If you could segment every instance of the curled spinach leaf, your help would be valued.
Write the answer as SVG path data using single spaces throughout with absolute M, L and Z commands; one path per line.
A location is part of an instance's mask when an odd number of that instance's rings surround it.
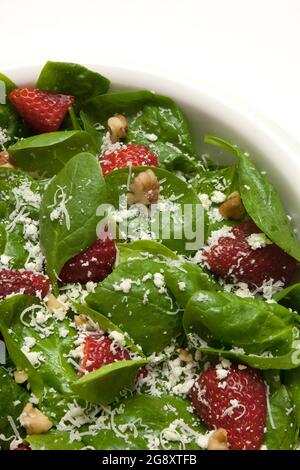
M 60 171 L 69 160 L 77 154 L 81 152 L 89 152 L 96 155 L 96 150 L 93 140 L 87 132 L 74 130 L 72 131 L 65 131 L 51 132 L 37 135 L 20 140 L 14 145 L 10 146 L 8 150 L 20 168 L 30 172 L 35 172 L 44 177 L 51 177 Z
M 278 292 L 274 295 L 274 300 L 288 308 L 290 308 L 295 311 L 297 311 L 300 315 L 300 283 L 297 283 L 284 289 Z
M 99 95 L 108 91 L 110 83 L 108 79 L 98 73 L 92 71 L 81 65 L 75 63 L 57 62 L 48 61 L 45 65 L 40 73 L 36 86 L 39 89 L 50 92 L 68 94 L 75 96 L 76 100 L 76 104 L 80 104 L 84 102 L 88 99 L 96 95 Z
M 90 246 L 96 240 L 96 227 L 98 219 L 96 212 L 98 206 L 106 200 L 106 188 L 99 164 L 93 156 L 87 153 L 82 153 L 72 158 L 55 178 L 51 180 L 42 198 L 40 213 L 40 240 L 46 259 L 48 275 L 53 285 L 57 287 L 57 277 L 66 261 Z M 58 209 L 58 218 L 53 217 L 52 210 Z
M 95 292 L 88 295 L 85 300 L 90 307 L 102 313 L 123 330 L 127 332 L 136 344 L 140 345 L 146 355 L 161 351 L 176 338 L 181 337 L 183 332 L 180 310 L 174 299 L 164 285 L 164 262 L 146 259 L 142 262 L 139 259 L 125 262 L 117 266 L 113 272 L 95 288 Z
M 188 337 L 193 344 L 201 350 L 213 354 L 222 354 L 226 357 L 236 358 L 245 362 L 251 366 L 263 369 L 292 369 L 299 365 L 296 340 L 299 332 L 297 315 L 277 304 L 270 304 L 258 299 L 240 298 L 233 293 L 200 291 L 191 298 L 186 307 L 183 319 L 184 328 Z
M 216 137 L 208 136 L 204 139 L 208 143 L 220 146 L 224 148 L 238 157 L 237 171 L 238 173 L 238 185 L 242 200 L 246 210 L 249 215 L 260 229 L 276 244 L 291 256 L 300 262 L 300 246 L 294 232 L 290 221 L 287 216 L 279 195 L 277 191 L 274 187 L 260 171 L 258 171 L 254 164 L 247 154 L 237 147 L 230 144 Z
M 292 402 L 286 388 L 283 384 L 279 389 L 274 392 L 270 398 L 270 405 L 267 420 L 267 431 L 265 437 L 265 443 L 269 451 L 270 450 L 291 450 L 295 447 L 298 433 L 295 418 L 295 414 Z

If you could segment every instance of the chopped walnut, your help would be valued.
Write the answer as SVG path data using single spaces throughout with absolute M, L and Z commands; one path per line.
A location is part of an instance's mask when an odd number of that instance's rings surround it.
M 184 349 L 179 349 L 179 359 L 183 362 L 189 363 L 193 362 L 193 358 L 192 354 L 188 351 Z
M 27 381 L 28 377 L 28 374 L 26 372 L 17 370 L 15 371 L 14 372 L 14 378 L 16 383 L 18 384 L 22 384 Z
M 221 428 L 213 432 L 209 438 L 208 442 L 208 446 L 207 449 L 210 450 L 229 450 L 227 440 L 227 432 L 225 429 Z
M 0 152 L 0 167 L 14 168 L 16 167 L 12 164 L 9 153 L 7 151 L 4 151 Z
M 153 204 L 157 203 L 159 196 L 159 188 L 160 190 L 159 182 L 156 176 L 152 170 L 148 169 L 148 170 L 142 172 L 137 175 L 134 180 L 130 188 L 132 192 L 127 195 L 128 204 L 131 205 L 136 203 L 140 203 L 146 205 Z
M 49 294 L 48 297 L 47 303 L 47 307 L 50 313 L 56 313 L 57 311 L 61 311 L 65 310 L 65 306 L 52 294 Z
M 92 325 L 90 324 L 89 320 L 86 316 L 79 314 L 81 315 L 75 315 L 74 317 L 74 321 L 77 327 L 80 328 L 84 328 L 89 331 L 92 331 L 93 329 Z
M 114 143 L 118 142 L 122 139 L 126 138 L 127 134 L 128 126 L 128 122 L 124 115 L 119 114 L 108 119 L 108 122 L 107 122 L 110 135 L 111 142 Z
M 244 214 L 244 210 L 240 194 L 236 191 L 229 195 L 226 201 L 219 207 L 219 211 L 221 215 L 225 218 L 229 218 L 231 219 L 238 220 L 242 219 L 242 218 Z
M 34 434 L 39 434 L 47 432 L 54 424 L 49 420 L 47 416 L 42 413 L 39 409 L 33 407 L 32 403 L 28 403 L 24 408 L 20 416 L 20 424 L 24 427 L 29 435 Z

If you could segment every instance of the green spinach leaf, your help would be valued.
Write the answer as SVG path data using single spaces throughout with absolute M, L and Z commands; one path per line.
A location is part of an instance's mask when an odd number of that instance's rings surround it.
M 265 437 L 265 443 L 269 451 L 270 450 L 292 450 L 295 446 L 297 438 L 297 428 L 296 426 L 294 409 L 286 388 L 283 384 L 270 398 L 270 407 L 267 419 L 267 431 Z
M 129 122 L 129 130 L 126 142 L 145 145 L 157 155 L 162 166 L 169 169 L 181 170 L 188 173 L 196 170 L 198 166 L 202 167 L 197 160 L 193 157 L 194 153 L 190 130 L 185 116 L 175 103 L 169 98 L 155 94 L 149 91 L 142 90 L 140 91 L 130 92 L 112 93 L 101 95 L 88 100 L 83 106 L 83 110 L 94 124 L 100 124 L 103 126 L 102 137 L 107 129 L 107 119 L 117 113 L 124 114 Z
M 200 291 L 191 298 L 186 307 L 183 319 L 184 328 L 189 339 L 194 345 L 203 351 L 214 354 L 221 354 L 241 360 L 252 366 L 264 369 L 289 369 L 297 367 L 297 350 L 295 342 L 299 333 L 297 316 L 284 307 L 277 304 L 268 304 L 262 300 L 249 298 L 240 298 L 234 294 L 225 292 L 218 292 Z
M 125 262 L 117 266 L 113 272 L 95 288 L 95 292 L 88 295 L 85 300 L 90 307 L 108 316 L 111 321 L 129 334 L 136 344 L 140 345 L 146 355 L 161 351 L 176 338 L 181 337 L 183 332 L 180 309 L 164 285 L 165 262 L 160 262 L 145 258 L 143 262 L 139 259 Z
M 23 428 L 19 425 L 18 419 L 23 409 L 29 400 L 29 393 L 24 389 L 16 384 L 13 379 L 3 367 L 0 367 L 0 449 L 9 449 L 9 444 L 13 441 L 14 432 L 8 418 L 12 419 L 20 435 L 24 436 L 25 433 Z
M 238 157 L 237 171 L 238 173 L 238 185 L 242 200 L 246 210 L 249 215 L 260 229 L 276 244 L 286 252 L 300 262 L 300 245 L 294 233 L 293 228 L 280 199 L 278 192 L 262 173 L 257 169 L 247 154 L 237 147 L 230 144 L 216 137 L 208 136 L 204 139 L 208 143 L 220 146 L 224 148 Z
M 296 283 L 296 284 L 290 286 L 278 292 L 274 295 L 274 300 L 288 308 L 292 308 L 291 309 L 300 313 L 300 283 Z
M 37 135 L 20 140 L 15 144 L 9 147 L 8 151 L 14 159 L 19 167 L 30 172 L 35 172 L 39 175 L 45 177 L 51 177 L 59 172 L 70 159 L 81 152 L 88 152 L 96 155 L 96 151 L 93 140 L 87 132 L 83 131 L 76 131 L 65 131 L 51 132 Z
M 49 184 L 42 199 L 40 213 L 40 243 L 45 254 L 48 274 L 53 285 L 57 286 L 57 278 L 65 262 L 90 246 L 96 240 L 96 227 L 98 219 L 96 212 L 98 206 L 106 200 L 106 188 L 99 164 L 92 155 L 82 153 L 72 158 L 55 178 Z M 55 216 L 53 216 L 53 210 L 57 211 Z
M 284 371 L 283 380 L 284 383 L 288 391 L 293 403 L 295 407 L 295 410 L 296 420 L 298 428 L 300 428 L 300 369 L 298 366 L 298 368 L 288 371 Z
M 112 214 L 118 221 L 121 212 L 123 223 L 119 223 L 121 236 L 124 232 L 129 240 L 136 240 L 140 235 L 140 238 L 154 238 L 160 241 L 170 249 L 176 252 L 183 253 L 194 251 L 200 248 L 203 244 L 203 230 L 204 224 L 202 207 L 196 194 L 184 181 L 173 174 L 160 168 L 148 167 L 135 167 L 131 170 L 127 168 L 114 171 L 105 176 L 108 194 L 108 203 L 118 210 Z M 151 218 L 151 224 L 148 212 L 140 214 L 132 212 L 126 204 L 126 199 L 127 195 L 130 191 L 130 185 L 134 178 L 137 174 L 150 168 L 154 172 L 160 182 L 160 193 L 157 205 L 152 207 Z M 120 197 L 124 205 L 120 208 Z
M 81 65 L 74 63 L 56 62 L 48 61 L 43 68 L 39 76 L 36 86 L 39 89 L 50 92 L 56 93 L 69 94 L 75 96 L 76 100 L 76 104 L 80 104 L 84 102 L 88 99 L 96 95 L 99 95 L 108 91 L 110 83 L 108 79 L 98 73 L 92 71 Z
M 28 373 L 31 389 L 38 398 L 41 398 L 45 385 L 52 387 L 60 393 L 64 395 L 73 395 L 70 388 L 70 384 L 77 379 L 76 373 L 73 367 L 67 360 L 67 354 L 73 349 L 74 345 L 75 330 L 70 325 L 69 320 L 57 321 L 51 316 L 41 323 L 35 322 L 36 312 L 40 316 L 48 314 L 44 306 L 39 303 L 38 299 L 24 295 L 17 295 L 4 300 L 0 304 L 0 330 L 4 338 L 9 355 L 16 366 L 19 370 L 24 370 Z M 22 351 L 23 346 L 27 344 L 27 338 L 33 338 L 30 352 L 39 354 L 38 361 L 34 361 L 32 365 L 29 359 L 29 355 Z M 67 336 L 61 337 L 59 333 L 59 328 L 65 328 L 68 332 Z

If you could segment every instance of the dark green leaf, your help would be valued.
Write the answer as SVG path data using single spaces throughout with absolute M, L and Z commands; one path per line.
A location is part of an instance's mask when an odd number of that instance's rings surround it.
M 96 155 L 96 150 L 92 139 L 88 133 L 84 131 L 61 131 L 57 132 L 51 132 L 44 134 L 36 135 L 19 141 L 8 149 L 18 166 L 26 171 L 35 172 L 44 177 L 52 176 L 59 172 L 70 159 L 81 152 L 89 152 Z
M 24 407 L 29 402 L 29 393 L 24 389 L 16 384 L 13 379 L 3 367 L 0 367 L 0 449 L 9 449 L 9 444 L 13 441 L 14 432 L 7 417 L 12 419 L 21 436 L 25 434 L 24 430 L 20 425 L 18 419 Z
M 98 73 L 92 71 L 81 65 L 73 63 L 57 62 L 48 61 L 41 72 L 37 82 L 36 87 L 42 90 L 57 93 L 69 94 L 75 96 L 76 100 L 76 104 L 80 104 L 90 98 L 96 95 L 99 95 L 108 91 L 110 83 L 108 79 Z
M 32 450 L 78 450 L 82 449 L 83 445 L 81 442 L 74 441 L 70 443 L 70 434 L 66 432 L 62 432 L 55 430 L 50 430 L 49 432 L 42 434 L 32 435 L 28 436 L 26 440 L 28 441 Z
M 88 295 L 85 300 L 89 306 L 109 317 L 111 321 L 129 334 L 136 344 L 140 345 L 145 354 L 162 351 L 174 339 L 182 335 L 181 314 L 173 298 L 167 290 L 154 285 L 153 277 L 156 273 L 161 275 L 165 270 L 163 263 L 146 258 L 143 262 L 139 259 L 125 262 L 117 266 L 113 272 L 97 286 L 95 292 Z M 125 280 L 129 281 L 131 286 L 128 292 L 121 291 L 120 283 Z
M 267 431 L 265 437 L 265 443 L 269 451 L 270 450 L 292 450 L 295 446 L 297 438 L 297 429 L 295 419 L 295 414 L 293 408 L 293 404 L 290 399 L 289 395 L 284 384 L 270 397 L 270 408 L 267 419 Z
M 252 366 L 264 369 L 289 369 L 297 367 L 298 363 L 297 352 L 295 341 L 299 333 L 297 317 L 287 309 L 277 304 L 269 304 L 259 299 L 241 298 L 232 293 L 200 291 L 193 296 L 186 306 L 183 321 L 186 333 L 194 345 L 209 353 L 216 354 L 222 353 L 226 356 L 236 358 L 243 361 Z
M 98 219 L 96 212 L 98 206 L 106 200 L 106 192 L 105 183 L 102 176 L 100 166 L 92 155 L 83 153 L 73 157 L 50 183 L 45 192 L 42 200 L 40 212 L 40 242 L 45 254 L 47 265 L 47 270 L 52 283 L 56 285 L 58 276 L 63 266 L 67 260 L 89 247 L 96 240 L 96 227 Z M 51 220 L 51 214 L 54 208 L 59 208 L 62 202 L 65 208 L 58 219 Z
M 284 371 L 283 381 L 286 386 L 293 403 L 295 407 L 295 410 L 296 420 L 298 428 L 300 428 L 300 369 L 298 366 L 298 368 L 288 371 Z

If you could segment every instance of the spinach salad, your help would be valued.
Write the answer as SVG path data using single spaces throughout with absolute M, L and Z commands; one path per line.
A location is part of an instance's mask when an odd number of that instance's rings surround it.
M 232 164 L 219 166 L 196 150 L 186 117 L 172 99 L 146 90 L 111 92 L 109 79 L 80 65 L 47 61 L 34 87 L 19 87 L 1 73 L 0 80 L 5 83 L 6 99 L 0 107 L 0 448 L 4 450 L 163 449 L 212 450 L 239 449 L 292 450 L 298 447 L 300 420 L 300 287 L 296 280 L 300 249 L 292 221 L 264 171 L 256 167 L 247 152 L 218 137 L 202 136 L 213 152 L 216 145 L 222 153 L 232 153 Z

